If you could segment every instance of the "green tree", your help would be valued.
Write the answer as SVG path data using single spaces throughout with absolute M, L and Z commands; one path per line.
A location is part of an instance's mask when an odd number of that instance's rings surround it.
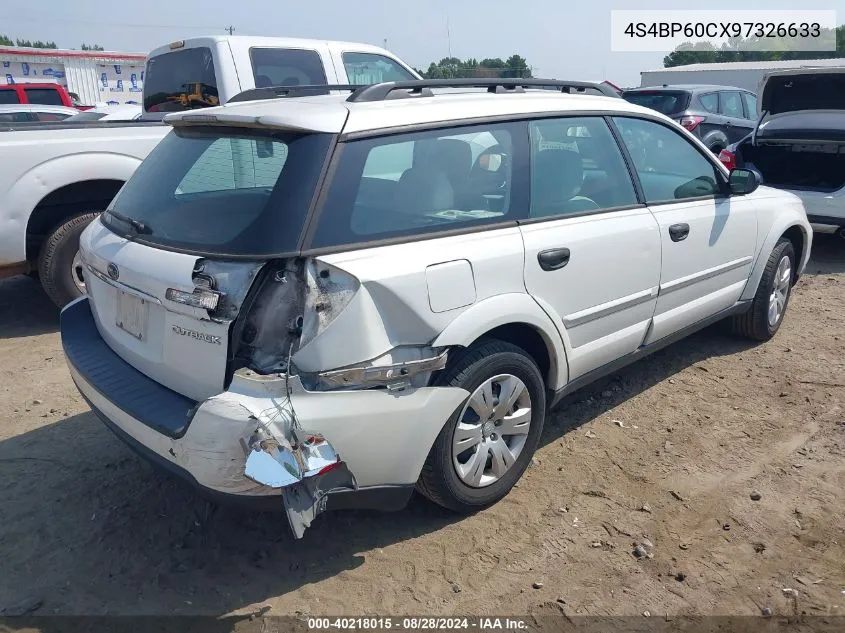
M 86 51 L 101 51 L 105 50 L 103 47 L 98 44 L 95 44 L 89 45 L 85 43 L 82 43 L 81 48 L 81 50 Z
M 813 59 L 825 59 L 845 57 L 845 25 L 835 28 L 836 51 L 802 51 L 790 49 L 790 45 L 795 44 L 794 40 L 783 39 L 774 42 L 769 39 L 755 38 L 733 38 L 716 49 L 710 42 L 685 42 L 664 58 L 664 68 L 697 63 L 752 61 L 802 60 Z M 764 47 L 784 49 L 775 51 L 759 50 Z
M 433 79 L 472 78 L 531 78 L 531 70 L 524 58 L 518 55 L 513 55 L 506 60 L 499 58 L 486 58 L 479 61 L 474 58 L 464 60 L 454 57 L 443 58 L 438 62 L 432 62 L 426 71 L 418 71 L 424 78 Z
M 505 70 L 503 76 L 505 77 L 520 78 L 531 78 L 532 76 L 531 70 L 527 63 L 527 60 L 519 55 L 514 54 L 505 61 Z
M 0 45 L 9 46 L 13 46 L 15 45 L 13 40 L 6 35 L 2 34 L 0 34 Z
M 16 45 L 20 47 L 40 48 L 51 49 L 56 49 L 58 48 L 55 42 L 49 41 L 34 40 L 34 41 L 27 40 L 21 39 L 16 39 Z

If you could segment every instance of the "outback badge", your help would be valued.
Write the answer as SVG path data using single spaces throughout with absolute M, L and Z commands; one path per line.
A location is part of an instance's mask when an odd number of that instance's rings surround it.
M 172 331 L 178 335 L 185 336 L 204 342 L 218 345 L 222 344 L 220 336 L 211 335 L 193 330 L 185 329 L 178 325 L 172 325 Z

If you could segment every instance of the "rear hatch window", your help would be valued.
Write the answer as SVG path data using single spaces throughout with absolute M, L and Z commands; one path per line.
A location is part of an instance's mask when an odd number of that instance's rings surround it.
M 144 109 L 149 112 L 172 112 L 219 105 L 219 100 L 212 51 L 206 47 L 197 47 L 158 55 L 148 60 L 144 81 Z
M 690 94 L 684 91 L 656 90 L 647 90 L 645 91 L 636 91 L 624 92 L 622 96 L 628 102 L 655 110 L 665 115 L 669 115 L 678 114 L 684 111 L 688 107 L 690 99 Z
M 114 232 L 141 242 L 197 254 L 263 258 L 295 252 L 332 140 L 332 135 L 288 133 L 267 134 L 217 128 L 177 128 L 165 137 L 135 172 L 113 201 L 110 213 L 103 214 L 103 222 Z
M 0 87 L 0 105 L 19 104 L 19 99 L 18 94 L 16 90 L 12 88 L 4 88 Z

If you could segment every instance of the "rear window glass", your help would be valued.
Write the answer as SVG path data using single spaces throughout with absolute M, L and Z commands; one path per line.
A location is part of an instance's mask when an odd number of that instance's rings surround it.
M 365 85 L 386 82 L 415 80 L 414 76 L 395 61 L 382 55 L 368 53 L 346 52 L 342 57 L 349 83 L 353 85 Z
M 0 112 L 0 122 L 7 123 L 19 123 L 31 121 L 33 120 L 30 114 L 26 112 Z
M 36 114 L 37 120 L 44 122 L 53 122 L 62 121 L 70 117 L 71 115 L 65 113 L 45 112 L 37 112 Z
M 525 206 L 513 202 L 515 140 L 525 135 L 522 124 L 503 123 L 446 130 L 402 134 L 350 142 L 344 146 L 311 246 L 315 248 L 353 244 L 396 237 L 426 234 L 512 220 L 525 212 Z
M 157 55 L 148 61 L 145 73 L 144 86 L 144 108 L 149 112 L 170 112 L 219 105 L 219 98 L 212 52 L 208 47 L 199 47 Z
M 655 110 L 663 114 L 668 115 L 679 113 L 685 110 L 688 106 L 690 97 L 689 93 L 682 91 L 638 91 L 623 93 L 623 98 L 632 103 Z
M 91 121 L 95 121 L 101 119 L 107 115 L 103 112 L 97 112 L 87 111 L 71 116 L 70 120 L 74 122 Z
M 0 88 L 0 104 L 4 104 L 6 105 L 19 103 L 19 98 L 16 90 L 9 88 Z
M 205 128 L 175 130 L 168 134 L 139 167 L 114 200 L 112 207 L 117 213 L 145 224 L 145 231 L 135 237 L 141 241 L 202 253 L 264 257 L 296 250 L 302 229 L 331 140 L 331 135 L 282 133 L 269 135 L 224 131 Z M 104 214 L 104 222 L 119 234 L 133 235 L 126 222 L 110 214 Z
M 271 48 L 252 48 L 250 51 L 256 88 L 275 86 L 326 85 L 327 81 L 325 72 L 320 56 L 316 51 L 310 50 Z
M 28 101 L 32 104 L 49 105 L 65 105 L 62 101 L 61 96 L 57 90 L 46 88 L 25 88 L 24 90 Z

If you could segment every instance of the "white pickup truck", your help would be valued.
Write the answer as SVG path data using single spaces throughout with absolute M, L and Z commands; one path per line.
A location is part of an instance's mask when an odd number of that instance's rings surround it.
M 0 278 L 20 274 L 37 275 L 50 298 L 61 307 L 84 292 L 85 287 L 77 252 L 80 233 L 97 214 L 104 210 L 135 169 L 171 128 L 160 121 L 167 113 L 223 104 L 237 95 L 253 89 L 321 85 L 358 85 L 420 79 L 412 68 L 386 50 L 365 44 L 317 40 L 236 36 L 214 36 L 181 40 L 153 50 L 147 58 L 143 90 L 143 119 L 130 122 L 98 122 L 45 124 L 0 128 Z

